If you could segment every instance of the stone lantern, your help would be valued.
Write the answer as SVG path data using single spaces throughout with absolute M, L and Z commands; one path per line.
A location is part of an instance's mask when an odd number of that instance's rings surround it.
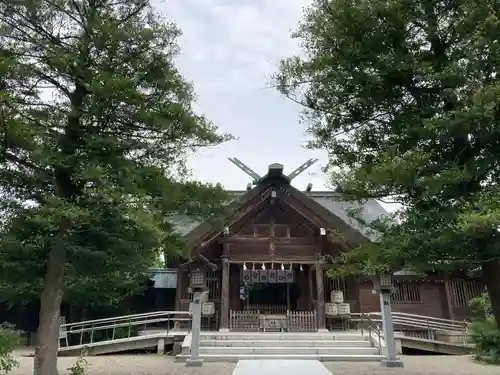
M 382 274 L 373 280 L 374 282 L 375 290 L 380 293 L 383 292 L 393 293 L 395 288 L 394 288 L 392 275 L 390 274 Z
M 379 293 L 380 297 L 381 319 L 382 317 L 385 344 L 384 353 L 383 352 L 385 358 L 381 362 L 389 367 L 402 367 L 403 363 L 397 358 L 396 353 L 393 322 L 392 318 L 391 299 L 391 295 L 395 290 L 393 283 L 393 278 L 391 274 L 380 274 L 374 281 L 375 290 Z
M 202 306 L 208 299 L 208 289 L 206 284 L 205 267 L 200 266 L 199 264 L 193 263 L 190 267 L 190 282 L 189 287 L 192 294 L 193 292 L 193 300 L 191 304 L 192 320 L 192 330 L 191 335 L 192 337 L 190 351 L 190 356 L 186 361 L 186 366 L 200 366 L 203 364 L 203 360 L 200 356 L 199 350 L 200 346 L 201 320 Z
M 197 265 L 190 268 L 190 289 L 193 294 L 194 294 L 198 292 L 204 292 L 208 290 L 206 280 L 206 276 L 204 267 L 199 267 L 201 266 Z

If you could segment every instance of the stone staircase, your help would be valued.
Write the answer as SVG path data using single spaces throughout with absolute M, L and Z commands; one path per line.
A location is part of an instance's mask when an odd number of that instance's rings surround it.
M 381 361 L 378 348 L 373 347 L 368 337 L 358 332 L 348 333 L 337 333 L 333 332 L 327 333 L 215 333 L 201 333 L 200 355 L 205 361 L 218 362 L 236 362 L 240 360 L 257 359 L 307 359 L 325 361 Z M 190 335 L 185 340 L 181 354 L 177 355 L 176 359 L 182 361 L 189 357 Z

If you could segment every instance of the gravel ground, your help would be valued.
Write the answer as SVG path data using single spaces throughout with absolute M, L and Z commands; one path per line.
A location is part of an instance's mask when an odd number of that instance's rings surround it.
M 404 368 L 387 369 L 379 363 L 353 362 L 336 362 L 324 363 L 333 375 L 448 375 L 500 375 L 500 370 L 499 366 L 483 365 L 476 363 L 469 356 L 403 356 Z M 117 355 L 113 356 L 88 357 L 87 375 L 94 375 L 230 375 L 235 367 L 235 363 L 206 363 L 200 368 L 187 368 L 181 363 L 175 363 L 171 357 L 152 355 Z M 33 370 L 33 358 L 20 357 L 20 367 L 12 371 L 9 375 L 31 375 Z M 61 357 L 58 362 L 61 375 L 70 374 L 66 369 L 75 363 L 76 358 L 68 357 Z

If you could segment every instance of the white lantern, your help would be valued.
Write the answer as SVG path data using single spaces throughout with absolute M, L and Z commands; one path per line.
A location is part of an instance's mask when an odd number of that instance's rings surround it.
M 335 291 L 331 291 L 330 296 L 331 302 L 334 303 L 342 303 L 344 302 L 344 298 L 343 291 L 337 290 L 333 290 Z
M 202 305 L 202 315 L 205 316 L 213 316 L 215 313 L 215 303 L 213 302 L 204 302 Z
M 350 315 L 350 304 L 346 303 L 341 303 L 339 304 L 338 305 L 338 311 L 339 315 Z
M 337 316 L 339 312 L 338 311 L 338 304 L 332 303 L 326 303 L 325 306 L 325 315 L 328 316 Z

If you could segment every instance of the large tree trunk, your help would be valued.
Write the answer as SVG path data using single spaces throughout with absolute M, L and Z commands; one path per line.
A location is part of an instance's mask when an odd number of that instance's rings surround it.
M 500 330 L 500 260 L 493 260 L 482 264 L 482 277 L 485 284 L 487 288 L 491 303 L 492 308 L 492 312 L 496 321 L 497 326 Z
M 63 296 L 63 281 L 65 262 L 65 251 L 64 246 L 60 243 L 55 243 L 51 249 L 49 254 L 47 266 L 47 271 L 44 282 L 44 288 L 40 298 L 41 306 L 39 316 L 39 324 L 37 332 L 34 362 L 34 375 L 58 375 L 57 364 L 57 354 L 59 341 L 60 308 Z
M 59 343 L 60 310 L 63 297 L 64 279 L 64 271 L 66 260 L 66 249 L 65 238 L 67 230 L 71 225 L 67 219 L 63 219 L 58 232 L 52 241 L 47 264 L 47 270 L 44 282 L 44 288 L 40 297 L 41 304 L 37 334 L 37 342 L 35 350 L 34 367 L 34 375 L 58 375 L 57 364 L 57 355 Z M 77 149 L 80 141 L 80 123 L 81 109 L 87 90 L 82 84 L 77 84 L 70 97 L 72 110 L 68 115 L 68 124 L 64 135 L 59 141 L 63 160 L 74 155 L 75 149 Z M 54 168 L 56 196 L 72 203 L 79 192 L 72 182 L 71 177 L 74 171 L 70 166 L 62 167 L 58 166 Z

